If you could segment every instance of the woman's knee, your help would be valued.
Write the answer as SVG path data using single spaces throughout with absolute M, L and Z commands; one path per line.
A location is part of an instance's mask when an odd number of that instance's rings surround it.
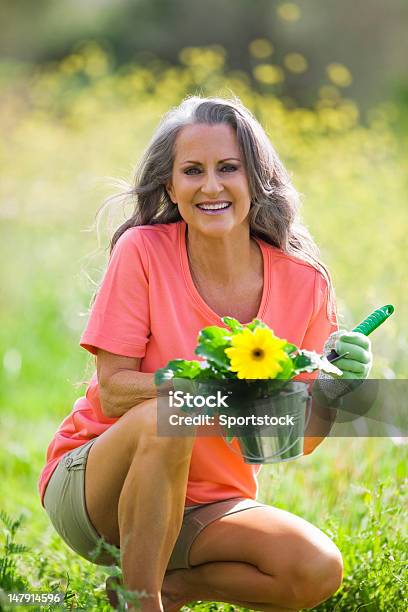
M 158 419 L 159 415 L 157 399 L 153 398 L 139 404 L 130 409 L 122 418 L 126 418 L 126 429 L 132 436 L 135 442 L 134 447 L 134 454 L 140 456 L 151 455 L 155 453 L 164 453 L 169 464 L 173 460 L 177 463 L 183 462 L 190 459 L 195 436 L 168 436 L 160 435 L 158 428 Z
M 294 595 L 294 602 L 296 606 L 309 609 L 314 607 L 331 597 L 341 586 L 343 575 L 343 562 L 341 554 L 335 543 L 330 543 L 332 544 L 321 549 L 315 548 L 310 550 L 308 554 L 304 556 L 300 555 L 298 562 L 294 565 L 291 578 L 292 584 L 292 591 Z
M 157 398 L 151 398 L 141 402 L 131 408 L 117 421 L 125 427 L 127 431 L 131 432 L 133 437 L 135 438 L 138 432 L 153 433 L 157 428 Z

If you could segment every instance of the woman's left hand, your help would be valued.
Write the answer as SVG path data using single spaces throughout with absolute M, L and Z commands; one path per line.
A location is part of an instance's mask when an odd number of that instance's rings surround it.
M 310 454 L 317 445 L 321 443 L 325 436 L 329 433 L 334 421 L 335 415 L 324 412 L 322 417 L 319 413 L 319 409 L 323 411 L 324 407 L 337 408 L 341 405 L 341 398 L 360 387 L 368 376 L 372 366 L 373 359 L 370 340 L 364 335 L 359 332 L 347 331 L 337 331 L 330 335 L 325 344 L 324 354 L 328 355 L 334 347 L 339 356 L 348 352 L 347 356 L 333 362 L 342 372 L 342 376 L 327 374 L 320 369 L 317 378 L 312 387 L 313 398 L 316 402 L 308 427 L 309 432 L 313 432 L 313 414 L 319 414 L 316 429 L 319 435 L 313 434 L 314 437 L 305 437 L 305 447 L 304 454 Z M 325 431 L 323 425 L 326 421 L 327 431 Z
M 349 379 L 358 379 L 363 380 L 367 378 L 372 367 L 373 357 L 371 349 L 371 340 L 360 332 L 347 331 L 339 333 L 334 348 L 339 355 L 342 355 L 348 351 L 348 355 L 334 362 L 334 364 L 344 373 L 340 380 Z

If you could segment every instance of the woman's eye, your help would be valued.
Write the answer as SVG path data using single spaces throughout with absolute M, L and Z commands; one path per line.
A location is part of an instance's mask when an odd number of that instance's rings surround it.
M 233 165 L 229 164 L 225 164 L 219 169 L 223 172 L 233 172 L 237 170 L 237 167 Z M 183 172 L 187 175 L 195 175 L 199 173 L 200 173 L 200 169 L 196 167 L 192 167 L 187 169 Z
M 196 167 L 192 167 L 185 170 L 184 173 L 188 175 L 195 174 L 197 173 L 195 171 L 199 172 L 199 169 Z

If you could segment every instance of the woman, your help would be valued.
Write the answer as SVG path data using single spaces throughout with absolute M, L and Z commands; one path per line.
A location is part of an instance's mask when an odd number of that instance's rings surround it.
M 57 531 L 74 550 L 88 559 L 100 536 L 120 548 L 124 584 L 128 590 L 149 594 L 140 601 L 142 610 L 177 610 L 190 600 L 222 600 L 258 610 L 296 610 L 317 605 L 338 590 L 342 579 L 342 556 L 332 541 L 317 528 L 289 512 L 256 502 L 258 466 L 248 465 L 219 438 L 193 437 L 168 438 L 156 436 L 157 396 L 153 373 L 173 358 L 193 359 L 198 331 L 228 315 L 248 324 L 255 316 L 265 321 L 278 335 L 299 346 L 321 352 L 327 338 L 337 330 L 333 293 L 329 274 L 317 257 L 317 248 L 297 217 L 298 196 L 261 126 L 238 100 L 192 97 L 166 114 L 146 151 L 132 189 L 124 195 L 135 200 L 134 215 L 116 231 L 112 240 L 110 261 L 80 344 L 96 356 L 96 371 L 84 397 L 79 399 L 50 444 L 40 486 L 43 503 Z M 367 376 L 371 361 L 370 345 L 358 335 L 347 344 L 353 358 L 339 361 L 339 368 Z M 305 442 L 307 454 L 320 441 L 309 437 Z M 112 561 L 105 553 L 96 560 L 103 565 Z

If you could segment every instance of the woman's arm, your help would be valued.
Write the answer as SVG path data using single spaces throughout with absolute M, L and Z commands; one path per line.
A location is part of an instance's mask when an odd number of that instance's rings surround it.
M 154 380 L 154 373 L 143 373 L 139 371 L 141 359 L 126 357 L 114 354 L 101 349 L 97 349 L 96 361 L 101 407 L 104 415 L 110 418 L 120 417 L 131 408 L 147 399 L 157 397 L 157 390 Z
M 310 419 L 304 435 L 304 455 L 312 453 L 317 446 L 322 443 L 324 439 L 328 436 L 335 421 L 337 414 L 337 410 L 333 407 L 333 403 L 329 404 L 325 399 L 318 391 L 314 383 L 311 385 L 312 403 Z

